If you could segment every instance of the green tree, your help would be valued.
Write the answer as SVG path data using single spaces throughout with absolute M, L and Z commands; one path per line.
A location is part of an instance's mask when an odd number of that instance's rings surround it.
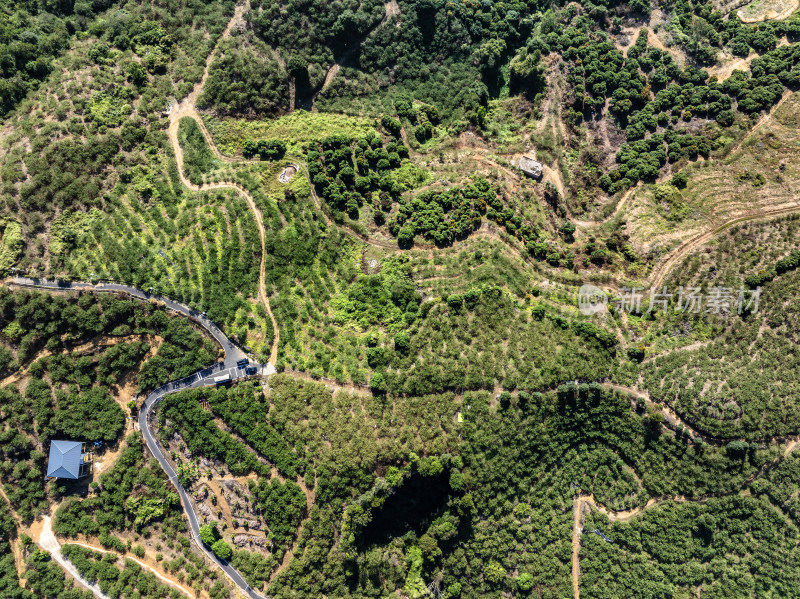
M 220 537 L 216 522 L 211 522 L 199 527 L 199 535 L 201 540 L 205 545 L 212 546 Z
M 490 560 L 484 568 L 484 578 L 490 583 L 494 585 L 498 585 L 505 579 L 506 573 L 505 568 L 497 560 Z
M 212 551 L 221 559 L 227 561 L 232 557 L 233 553 L 231 546 L 227 542 L 222 539 L 216 540 L 211 547 Z
M 516 585 L 518 589 L 521 593 L 528 594 L 532 590 L 534 583 L 534 578 L 531 574 L 527 573 L 522 573 L 517 577 L 516 581 Z
M 406 354 L 410 348 L 410 337 L 407 331 L 400 331 L 394 335 L 394 346 L 396 351 L 402 354 Z

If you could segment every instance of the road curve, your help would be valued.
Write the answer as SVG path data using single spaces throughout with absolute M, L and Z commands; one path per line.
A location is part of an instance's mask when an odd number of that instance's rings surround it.
M 124 293 L 138 299 L 158 301 L 174 311 L 189 317 L 211 334 L 222 347 L 225 353 L 225 360 L 182 379 L 165 384 L 149 393 L 139 411 L 139 426 L 148 448 L 177 490 L 189 522 L 192 538 L 202 552 L 217 565 L 243 593 L 252 599 L 268 599 L 250 587 L 240 574 L 227 562 L 219 558 L 200 541 L 199 532 L 200 523 L 188 492 L 179 481 L 177 474 L 167 459 L 165 451 L 155 438 L 149 419 L 151 410 L 167 395 L 184 389 L 215 385 L 215 377 L 228 373 L 233 380 L 246 378 L 244 369 L 239 367 L 237 362 L 248 359 L 246 354 L 237 346 L 211 321 L 202 314 L 180 303 L 165 297 L 150 294 L 131 286 L 114 283 L 92 283 L 13 277 L 6 280 L 6 284 L 55 291 L 92 291 Z M 269 363 L 257 366 L 259 376 L 276 373 L 274 366 Z

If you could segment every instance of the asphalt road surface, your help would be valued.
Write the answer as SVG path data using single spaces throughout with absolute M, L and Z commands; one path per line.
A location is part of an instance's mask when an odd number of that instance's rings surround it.
M 239 366 L 239 361 L 248 360 L 248 365 L 257 367 L 257 375 L 269 375 L 276 372 L 272 364 L 260 364 L 250 363 L 245 352 L 228 339 L 218 327 L 201 313 L 166 297 L 150 294 L 134 287 L 115 283 L 91 283 L 47 280 L 13 276 L 8 282 L 20 286 L 63 291 L 80 290 L 124 293 L 138 299 L 158 301 L 174 311 L 191 318 L 212 335 L 222 347 L 225 353 L 225 360 L 182 379 L 170 382 L 153 391 L 148 395 L 139 411 L 139 424 L 144 439 L 149 449 L 178 491 L 184 511 L 188 518 L 192 539 L 203 552 L 224 571 L 234 584 L 251 599 L 268 599 L 250 587 L 238 572 L 225 561 L 220 559 L 200 541 L 199 532 L 200 523 L 189 494 L 179 481 L 177 474 L 167 459 L 165 452 L 154 436 L 149 420 L 150 411 L 167 395 L 184 389 L 215 385 L 217 377 L 229 375 L 231 382 L 248 377 L 243 366 Z

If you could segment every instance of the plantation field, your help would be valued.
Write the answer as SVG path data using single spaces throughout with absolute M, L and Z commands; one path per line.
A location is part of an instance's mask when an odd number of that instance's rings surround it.
M 176 299 L 206 314 L 238 347 L 219 348 L 194 324 L 151 302 L 81 291 L 38 293 L 0 288 L 0 595 L 21 599 L 89 599 L 55 559 L 52 542 L 111 599 L 226 599 L 256 592 L 271 597 L 494 599 L 798 597 L 800 437 L 800 249 L 800 17 L 795 0 L 693 0 L 689 2 L 433 2 L 429 0 L 272 2 L 99 0 L 92 2 L 9 2 L 0 9 L 0 275 L 116 281 Z M 139 412 L 150 390 L 239 353 L 263 365 L 255 378 L 161 394 Z M 47 448 L 56 437 L 98 442 L 94 476 L 76 481 L 46 480 Z M 666 310 L 625 310 L 613 304 L 630 287 L 666 287 L 673 297 Z M 590 282 L 607 289 L 611 308 L 596 314 L 582 312 L 578 288 Z M 201 544 L 241 575 L 241 586 L 201 552 L 185 522 L 194 510 Z M 676 310 L 678 293 L 696 289 L 706 298 L 697 313 Z M 523 155 L 542 162 L 541 178 L 526 175 L 518 166 Z M 137 421 L 164 449 L 156 461 L 146 448 Z M 739 288 L 760 302 L 738 313 Z M 729 302 L 715 311 L 707 301 L 715 290 Z
M 144 205 L 131 188 L 130 193 L 115 197 L 116 210 L 110 213 L 74 213 L 61 215 L 54 223 L 54 237 L 60 242 L 50 247 L 53 253 L 52 268 L 66 271 L 79 280 L 106 279 L 124 282 L 175 298 L 211 315 L 234 337 L 258 351 L 268 350 L 270 334 L 263 331 L 263 318 L 251 301 L 256 295 L 260 249 L 255 221 L 241 198 L 227 189 L 196 194 L 185 191 L 179 198 L 169 198 L 150 206 Z
M 797 0 L 754 0 L 736 12 L 744 23 L 753 23 L 777 19 L 784 19 L 789 17 L 798 8 L 798 4 Z
M 797 182 L 800 178 L 800 158 L 797 151 L 800 146 L 798 114 L 800 99 L 795 93 L 787 92 L 786 99 L 770 114 L 763 115 L 756 123 L 756 127 L 736 144 L 727 144 L 731 152 L 689 164 L 682 171 L 688 178 L 687 187 L 679 192 L 686 207 L 685 216 L 677 220 L 667 218 L 655 197 L 652 189 L 645 187 L 634 192 L 625 209 L 625 215 L 632 242 L 640 254 L 658 256 L 699 231 L 736 218 L 794 205 L 798 193 Z
M 800 427 L 797 414 L 795 381 L 799 362 L 793 348 L 798 344 L 798 309 L 792 299 L 800 281 L 796 270 L 777 276 L 773 281 L 765 283 L 759 302 L 759 312 L 743 316 L 720 314 L 704 314 L 703 319 L 712 332 L 701 346 L 656 357 L 642 365 L 642 382 L 653 398 L 668 404 L 699 429 L 720 437 L 754 439 L 798 434 Z M 695 314 L 684 316 L 683 322 L 689 324 Z

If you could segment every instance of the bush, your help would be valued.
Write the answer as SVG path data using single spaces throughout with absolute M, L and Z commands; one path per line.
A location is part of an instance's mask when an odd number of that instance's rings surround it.
M 220 535 L 217 526 L 216 522 L 210 522 L 199 527 L 199 535 L 202 542 L 210 547 L 218 540 L 220 539 Z
M 661 210 L 669 220 L 678 221 L 683 219 L 688 212 L 689 207 L 678 188 L 670 184 L 658 184 L 654 186 L 654 194 L 655 200 Z
M 396 351 L 402 354 L 406 354 L 410 348 L 410 338 L 409 334 L 405 331 L 400 331 L 394 335 L 394 346 Z
M 233 551 L 231 547 L 227 542 L 222 539 L 218 539 L 218 540 L 214 542 L 211 548 L 215 555 L 221 559 L 225 561 L 230 560 L 233 554 Z

